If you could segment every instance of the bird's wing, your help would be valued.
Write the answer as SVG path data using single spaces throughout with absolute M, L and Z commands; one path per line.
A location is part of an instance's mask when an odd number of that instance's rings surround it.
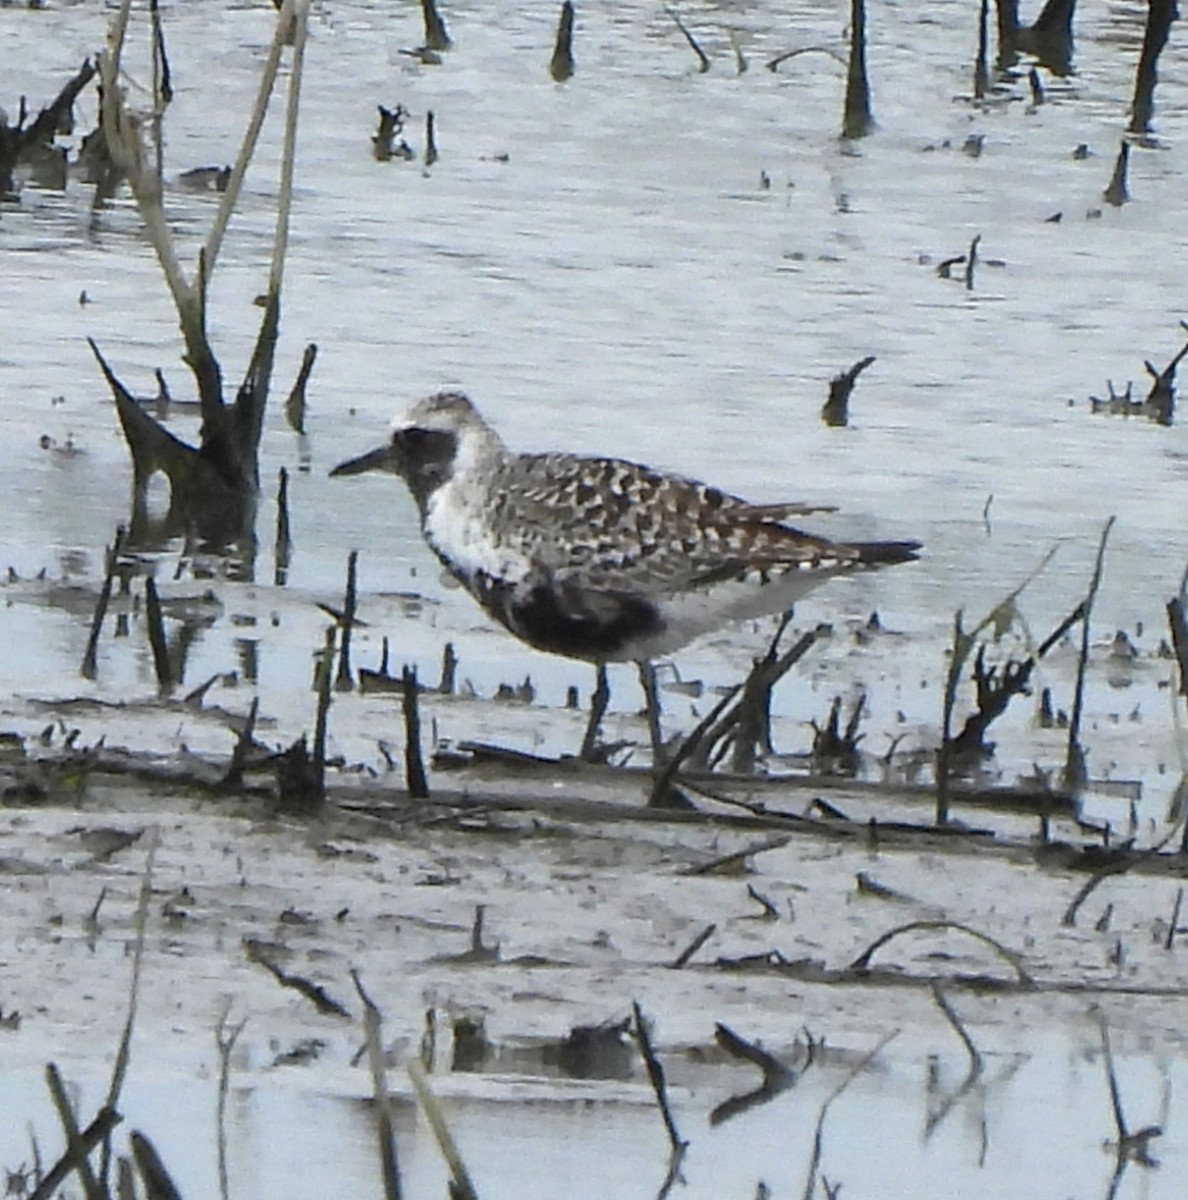
M 496 536 L 510 541 L 545 574 L 590 588 L 648 592 L 678 591 L 745 574 L 795 566 L 843 565 L 860 557 L 857 550 L 808 535 L 781 522 L 797 505 L 755 505 L 702 483 L 623 460 L 552 454 L 523 456 L 508 461 L 492 491 L 489 518 Z

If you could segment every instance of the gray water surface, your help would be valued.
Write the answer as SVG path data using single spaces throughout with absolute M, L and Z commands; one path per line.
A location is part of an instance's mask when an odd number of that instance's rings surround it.
M 1131 152 L 1130 203 L 1116 210 L 1101 202 L 1125 124 L 1145 5 L 1086 2 L 1077 13 L 1076 71 L 1033 109 L 1022 75 L 993 103 L 970 103 L 975 9 L 950 2 L 872 5 L 869 55 L 877 133 L 854 146 L 838 142 L 844 69 L 826 53 L 802 54 L 771 74 L 764 59 L 795 46 L 840 49 L 848 4 L 684 4 L 680 11 L 714 61 L 704 75 L 661 7 L 632 1 L 578 5 L 575 78 L 559 86 L 548 77 L 555 6 L 453 3 L 446 13 L 456 46 L 434 67 L 400 53 L 421 41 L 417 6 L 326 0 L 312 12 L 274 402 L 265 429 L 255 582 L 219 582 L 224 609 L 191 650 L 189 682 L 251 663 L 264 704 L 291 725 L 308 727 L 310 660 L 325 622 L 313 602 L 339 600 L 348 550 L 359 549 L 362 593 L 418 592 L 420 614 L 360 633 L 360 653 L 374 665 L 383 631 L 431 678 L 447 638 L 480 695 L 530 674 L 541 705 L 558 708 L 569 685 L 590 686 L 584 669 L 525 651 L 441 582 L 403 490 L 388 478 L 329 481 L 330 466 L 379 442 L 393 413 L 441 386 L 464 388 L 513 445 L 617 454 L 694 475 L 759 501 L 798 499 L 838 505 L 842 513 L 806 524 L 842 536 L 919 537 L 927 549 L 921 564 L 819 591 L 803 606 L 802 621 L 861 622 L 876 607 L 886 627 L 908 636 L 873 667 L 840 652 L 779 693 L 783 746 L 804 744 L 808 720 L 865 672 L 877 731 L 935 745 L 944 654 L 957 608 L 976 621 L 1060 542 L 1059 553 L 1021 601 L 1034 635 L 1053 628 L 1084 594 L 1104 521 L 1116 516 L 1092 635 L 1102 648 L 1124 627 L 1144 656 L 1126 690 L 1095 678 L 1089 696 L 1090 772 L 1142 780 L 1157 822 L 1180 774 L 1167 667 L 1153 656 L 1188 559 L 1186 428 L 1091 414 L 1087 397 L 1131 380 L 1145 393 L 1144 358 L 1161 368 L 1184 344 L 1188 64 L 1178 26 L 1161 62 L 1154 144 Z M 132 470 L 109 397 L 84 338 L 93 337 L 134 393 L 152 394 L 158 365 L 178 398 L 191 394 L 170 299 L 127 192 L 93 215 L 89 189 L 73 179 L 62 194 L 30 185 L 0 212 L 0 373 L 6 442 L 0 485 L 0 567 L 98 587 L 105 545 L 128 512 Z M 1051 1051 L 1012 1080 L 981 1169 L 978 1132 L 955 1126 L 922 1150 L 920 1108 L 904 1109 L 899 1086 L 864 1081 L 837 1113 L 847 1195 L 1079 1195 L 1105 1191 L 1110 1165 L 1100 1068 Z M 166 175 L 233 160 L 274 22 L 269 5 L 197 0 L 163 8 L 176 94 L 166 120 Z M 104 645 L 97 684 L 77 680 L 90 611 L 38 602 L 10 583 L 1 612 L 0 685 L 8 695 L 151 696 L 156 690 L 144 637 Z M 276 100 L 210 291 L 210 330 L 230 381 L 242 374 L 254 338 L 269 261 L 282 102 Z M 65 2 L 36 11 L 0 6 L 1 101 L 13 120 L 20 94 L 39 108 L 102 42 L 108 8 Z M 779 1194 L 795 1194 L 800 1171 L 744 1156 L 785 1136 L 792 1119 L 781 1109 L 766 1134 L 723 1157 L 729 1182 L 691 1160 L 687 1195 L 748 1195 L 757 1179 L 784 1170 Z M 655 1195 L 659 1127 L 639 1164 L 610 1189 L 584 1158 L 538 1171 L 549 1193 Z M 432 109 L 441 158 L 433 167 L 371 158 L 377 103 L 411 110 L 407 136 L 419 152 Z M 729 632 L 680 656 L 681 669 L 711 684 L 733 682 L 770 630 Z M 615 1112 L 551 1113 L 524 1154 L 604 1136 L 636 1163 Z M 167 202 L 185 263 L 192 264 L 217 201 L 171 185 Z M 850 428 L 827 429 L 817 417 L 830 378 L 869 353 L 878 358 L 856 387 Z M 288 467 L 295 550 L 285 588 L 273 585 L 274 486 L 279 467 Z M 319 343 L 305 439 L 287 429 L 280 404 L 307 342 Z M 1024 770 L 1034 760 L 1030 711 L 1006 720 L 1003 760 Z M 935 271 L 979 235 L 981 261 L 972 291 Z M 160 557 L 158 578 L 197 593 L 180 543 Z M 1179 1172 L 1170 1164 L 1127 1194 L 1179 1196 Z M 139 11 L 128 69 L 143 89 L 148 25 Z M 331 1100 L 304 1098 L 291 1121 L 319 1125 Z M 246 1103 L 242 1137 L 253 1152 L 271 1142 Z M 629 714 L 639 703 L 628 676 L 616 677 L 616 707 Z M 336 1114 L 327 1141 L 341 1147 L 340 1119 L 367 1138 L 365 1116 Z M 1058 1109 L 1065 1139 L 1060 1157 L 1048 1156 L 1046 1128 Z M 530 1191 L 512 1169 L 483 1195 Z M 737 74 L 726 32 L 735 29 L 751 68 Z M 79 104 L 79 132 L 94 124 L 94 89 Z M 919 1090 L 919 1064 L 899 1062 L 895 1077 Z M 376 758 L 347 727 L 337 745 Z M 625 1125 L 628 1141 L 656 1114 L 640 1110 Z M 1146 1097 L 1159 1095 L 1154 1066 L 1142 1058 Z M 170 427 L 194 439 L 195 421 L 181 414 Z M 971 134 L 985 138 L 979 158 L 962 152 Z M 1067 704 L 1068 662 L 1053 675 Z M 880 1129 L 877 1171 L 865 1147 Z M 246 709 L 244 689 L 222 700 Z

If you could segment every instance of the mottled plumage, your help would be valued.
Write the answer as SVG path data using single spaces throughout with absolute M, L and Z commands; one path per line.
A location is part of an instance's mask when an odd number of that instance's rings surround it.
M 834 543 L 784 524 L 787 519 L 813 510 L 797 505 L 755 505 L 696 481 L 623 460 L 556 453 L 520 454 L 510 451 L 464 395 L 447 391 L 421 401 L 395 423 L 388 444 L 334 469 L 335 476 L 384 469 L 405 479 L 419 508 L 425 539 L 444 564 L 486 609 L 520 639 L 539 649 L 595 662 L 645 660 L 674 651 L 697 636 L 731 621 L 782 611 L 825 579 L 857 569 L 913 560 L 920 546 L 915 542 Z

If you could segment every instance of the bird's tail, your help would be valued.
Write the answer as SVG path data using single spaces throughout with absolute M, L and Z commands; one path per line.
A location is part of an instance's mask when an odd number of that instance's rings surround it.
M 863 566 L 874 567 L 909 562 L 918 559 L 922 546 L 919 541 L 881 541 L 850 544 L 858 553 L 859 561 Z

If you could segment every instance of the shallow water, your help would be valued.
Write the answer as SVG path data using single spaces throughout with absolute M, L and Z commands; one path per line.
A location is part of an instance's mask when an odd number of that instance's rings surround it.
M 319 343 L 305 440 L 290 432 L 275 402 L 264 435 L 256 583 L 220 583 L 224 608 L 191 648 L 187 682 L 238 668 L 247 681 L 215 696 L 242 711 L 254 685 L 285 730 L 309 727 L 311 657 L 325 620 L 312 601 L 338 601 L 348 549 L 359 548 L 362 593 L 419 592 L 422 609 L 365 599 L 357 653 L 374 666 L 382 633 L 430 679 L 448 637 L 480 696 L 531 674 L 541 705 L 560 706 L 567 685 L 589 686 L 585 670 L 524 651 L 439 580 L 403 491 L 387 478 L 329 481 L 330 466 L 378 442 L 393 411 L 443 384 L 465 388 L 514 445 L 619 454 L 705 478 L 755 499 L 836 502 L 844 512 L 814 526 L 847 535 L 921 538 L 928 556 L 917 566 L 833 586 L 804 603 L 802 620 L 862 621 L 876 607 L 886 627 L 910 635 L 867 654 L 838 643 L 777 697 L 781 745 L 795 749 L 836 691 L 869 688 L 875 730 L 933 744 L 939 719 L 939 683 L 954 610 L 980 617 L 1059 541 L 1063 547 L 1021 602 L 1041 638 L 1083 595 L 1104 520 L 1116 514 L 1093 631 L 1102 664 L 1089 690 L 1090 772 L 1142 780 L 1156 821 L 1180 773 L 1165 664 L 1152 658 L 1188 557 L 1182 506 L 1188 458 L 1185 429 L 1090 414 L 1088 397 L 1131 378 L 1145 392 L 1144 358 L 1162 367 L 1182 345 L 1188 64 L 1177 28 L 1161 62 L 1154 147 L 1133 150 L 1128 206 L 1101 203 L 1126 117 L 1144 5 L 1086 5 L 1077 17 L 1077 73 L 1031 110 L 1022 78 L 1002 104 L 970 105 L 973 14 L 957 4 L 884 5 L 870 15 L 870 66 L 878 133 L 851 148 L 837 143 L 843 70 L 825 54 L 806 54 L 769 73 L 764 58 L 796 46 L 839 46 L 845 5 L 814 2 L 787 16 L 761 4 L 681 6 L 714 62 L 704 76 L 662 10 L 632 2 L 579 7 L 574 80 L 560 87 L 547 77 L 555 14 L 551 7 L 449 5 L 455 48 L 434 68 L 400 54 L 421 37 L 417 10 L 334 0 L 313 11 L 275 394 L 282 398 L 308 341 Z M 89 190 L 73 180 L 62 194 L 25 186 L 19 203 L 0 208 L 0 365 L 8 449 L 0 483 L 0 565 L 97 586 L 105 545 L 128 512 L 131 466 L 85 336 L 93 336 L 133 392 L 150 394 L 160 365 L 177 397 L 188 393 L 172 308 L 126 193 L 92 219 Z M 268 8 L 205 0 L 165 10 L 176 97 L 167 117 L 167 173 L 232 160 L 273 22 Z M 78 681 L 90 600 L 47 602 L 33 585 L 8 585 L 1 613 L 0 684 L 20 714 L 19 695 L 152 696 L 152 662 L 135 614 L 128 639 L 104 642 L 96 686 Z M 280 103 L 276 102 L 211 289 L 211 334 L 230 380 L 241 374 L 254 336 L 270 250 Z M 6 62 L 0 104 L 44 104 L 103 38 L 106 11 L 77 2 L 37 11 L 0 7 Z M 1010 1086 L 1034 1097 L 1058 1079 L 1080 1147 L 1050 1165 L 1065 1192 L 1104 1187 L 1102 1088 L 1057 1056 L 1039 1077 L 1029 1065 Z M 369 151 L 377 103 L 412 110 L 407 137 L 420 150 L 426 111 L 437 114 L 438 164 L 375 163 Z M 685 675 L 729 683 L 767 636 L 766 628 L 713 638 L 678 659 Z M 1025 711 L 1005 720 L 1000 757 L 1009 767 L 1062 762 L 1060 738 L 1036 734 Z M 851 428 L 827 429 L 817 419 L 829 378 L 868 353 L 878 358 L 856 387 Z M 937 1173 L 936 1194 L 999 1194 L 1025 1171 L 1013 1160 L 954 1189 L 935 1145 L 902 1170 Z M 288 467 L 295 550 L 285 589 L 272 585 L 273 481 Z M 172 187 L 169 211 L 191 262 L 216 202 Z M 860 1082 L 849 1102 L 908 1154 L 896 1099 Z M 531 711 L 485 718 L 515 744 L 563 749 Z M 1125 687 L 1105 678 L 1104 646 L 1123 627 L 1144 654 Z M 963 252 L 978 234 L 981 260 L 973 291 L 936 275 L 935 263 Z M 345 697 L 333 736 L 347 756 L 378 759 Z M 174 578 L 180 545 L 158 567 L 165 593 L 198 594 L 206 584 Z M 1020 1099 L 1003 1107 L 1014 1146 L 1030 1127 Z M 440 714 L 447 735 L 472 733 L 470 708 Z M 628 673 L 616 677 L 616 707 L 630 714 L 637 697 Z M 737 76 L 725 33 L 736 29 L 751 69 Z M 1067 656 L 1044 677 L 1069 704 Z M 1148 1195 L 1168 1195 L 1173 1169 L 1143 1178 Z M 862 1154 L 836 1175 L 857 1193 Z M 691 720 L 694 705 L 670 699 L 672 720 Z M 80 107 L 80 132 L 94 122 L 91 90 Z M 961 151 L 969 134 L 985 135 L 980 158 Z M 690 1193 L 708 1177 L 689 1166 Z M 749 1167 L 729 1186 L 746 1194 Z

